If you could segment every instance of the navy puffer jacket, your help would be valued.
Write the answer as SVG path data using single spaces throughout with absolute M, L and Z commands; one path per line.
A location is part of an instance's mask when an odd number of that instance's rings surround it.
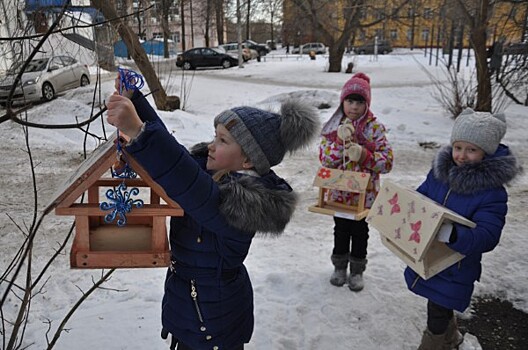
M 521 168 L 507 146 L 501 144 L 493 156 L 486 156 L 481 162 L 456 166 L 452 159 L 452 147 L 448 146 L 441 149 L 433 161 L 433 166 L 426 179 L 417 190 L 428 197 L 474 222 L 477 226 L 473 229 L 455 223 L 456 241 L 446 244 L 452 249 L 464 255 L 462 260 L 427 280 L 423 280 L 408 266 L 405 271 L 405 279 L 410 290 L 446 308 L 453 309 L 463 312 L 469 305 L 475 282 L 480 279 L 482 254 L 493 250 L 499 242 L 506 218 L 508 196 L 504 185 L 510 182 L 521 172 Z
M 288 184 L 271 171 L 263 177 L 237 173 L 230 173 L 217 183 L 205 168 L 207 157 L 206 145 L 202 144 L 190 153 L 168 132 L 154 110 L 140 93 L 135 93 L 132 100 L 141 118 L 146 122 L 145 129 L 126 150 L 141 164 L 150 175 L 185 211 L 184 217 L 171 217 L 170 234 L 171 252 L 173 263 L 167 274 L 162 305 L 162 326 L 179 340 L 194 349 L 230 349 L 250 341 L 254 326 L 252 286 L 244 262 L 256 232 L 279 234 L 283 231 L 295 208 L 296 196 Z

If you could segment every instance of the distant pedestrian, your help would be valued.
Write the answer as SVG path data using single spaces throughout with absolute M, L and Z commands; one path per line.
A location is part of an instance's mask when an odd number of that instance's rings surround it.
M 489 48 L 488 55 L 490 59 L 489 68 L 490 66 L 490 76 L 495 75 L 496 81 L 499 81 L 499 76 L 502 64 L 503 49 L 504 39 L 502 38 L 497 41 L 493 43 L 493 45 Z

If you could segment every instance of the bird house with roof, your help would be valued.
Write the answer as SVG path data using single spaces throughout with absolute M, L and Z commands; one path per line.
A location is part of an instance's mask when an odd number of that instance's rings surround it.
M 382 243 L 391 251 L 423 278 L 427 279 L 464 258 L 463 255 L 451 249 L 444 243 L 447 239 L 438 239 L 443 235 L 442 231 L 447 228 L 445 236 L 449 237 L 452 223 L 458 223 L 472 228 L 476 226 L 473 222 L 446 208 L 416 191 L 409 189 L 385 180 L 380 191 L 367 217 L 367 222 L 379 231 Z
M 55 209 L 55 215 L 75 216 L 75 237 L 71 245 L 70 260 L 72 268 L 119 268 L 164 267 L 170 263 L 170 256 L 166 225 L 166 216 L 183 216 L 183 211 L 130 155 L 123 150 L 121 156 L 137 176 L 130 178 L 116 178 L 114 171 L 116 160 L 117 132 L 112 138 L 99 147 L 71 174 L 58 191 L 48 209 Z
M 365 207 L 366 191 L 369 184 L 370 174 L 366 173 L 320 167 L 314 179 L 313 185 L 319 188 L 318 200 L 316 204 L 309 207 L 309 211 L 329 215 L 355 220 L 361 220 L 367 216 L 369 209 Z M 329 198 L 329 190 L 337 190 L 356 194 L 358 199 L 356 205 L 340 203 L 333 201 Z

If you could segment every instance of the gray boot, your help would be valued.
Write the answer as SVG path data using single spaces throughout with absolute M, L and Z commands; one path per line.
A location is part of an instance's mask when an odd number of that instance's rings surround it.
M 348 254 L 339 255 L 335 254 L 332 254 L 331 257 L 332 264 L 334 265 L 335 269 L 330 279 L 330 283 L 335 286 L 343 286 L 346 282 L 348 262 L 349 262 Z
M 447 349 L 458 349 L 459 345 L 463 343 L 464 341 L 464 337 L 460 332 L 458 329 L 456 320 L 456 316 L 453 316 L 453 317 L 450 321 L 447 328 L 445 342 L 446 342 L 445 347 Z
M 364 288 L 363 273 L 366 269 L 367 259 L 360 259 L 351 257 L 349 258 L 350 264 L 350 274 L 347 280 L 348 286 L 350 290 L 355 292 L 360 291 Z
M 427 328 L 423 333 L 420 345 L 419 344 L 418 350 L 441 350 L 450 349 L 445 347 L 446 333 L 436 335 L 430 332 Z

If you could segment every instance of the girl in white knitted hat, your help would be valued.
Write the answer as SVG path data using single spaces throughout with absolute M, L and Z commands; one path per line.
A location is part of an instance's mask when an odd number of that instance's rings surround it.
M 423 279 L 408 266 L 405 271 L 405 279 L 409 289 L 413 292 L 428 299 L 427 310 L 427 328 L 424 332 L 419 350 L 453 349 L 463 342 L 463 335 L 458 331 L 453 309 L 462 312 L 469 306 L 475 282 L 480 279 L 482 254 L 493 250 L 499 242 L 506 218 L 508 195 L 504 186 L 511 181 L 521 172 L 521 168 L 507 146 L 500 143 L 506 131 L 505 115 L 480 112 L 467 109 L 458 116 L 454 124 L 451 137 L 451 145 L 442 148 L 436 156 L 426 180 L 416 189 L 421 193 L 474 222 L 477 226 L 472 228 L 454 223 L 447 246 L 465 256 L 462 260 L 427 280 Z

